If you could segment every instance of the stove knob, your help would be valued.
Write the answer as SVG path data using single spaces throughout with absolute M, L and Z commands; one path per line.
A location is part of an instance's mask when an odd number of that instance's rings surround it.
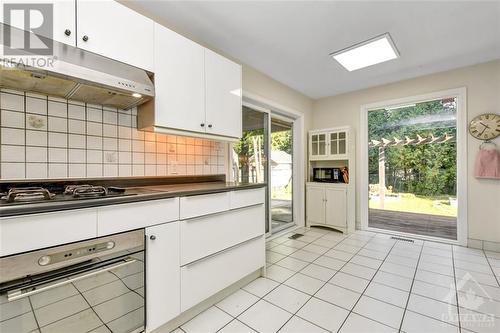
M 113 241 L 109 241 L 108 243 L 107 241 L 106 247 L 107 249 L 111 249 L 114 248 L 115 244 Z
M 50 256 L 43 256 L 39 258 L 38 262 L 40 266 L 44 266 L 49 264 L 51 260 Z

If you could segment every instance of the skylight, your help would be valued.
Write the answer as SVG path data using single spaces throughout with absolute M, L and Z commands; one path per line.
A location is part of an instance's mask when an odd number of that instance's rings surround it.
M 398 58 L 399 54 L 389 34 L 387 32 L 386 34 L 379 36 L 331 54 L 331 56 L 349 71 L 353 71 L 390 60 Z

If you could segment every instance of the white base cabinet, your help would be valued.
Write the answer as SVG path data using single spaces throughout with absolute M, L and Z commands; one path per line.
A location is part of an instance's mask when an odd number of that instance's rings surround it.
M 186 265 L 181 268 L 181 311 L 185 311 L 241 279 L 264 266 L 265 260 L 265 242 L 264 235 L 227 249 Z
M 0 218 L 0 257 L 32 250 L 95 238 L 101 236 L 144 228 L 146 240 L 146 332 L 150 332 L 173 320 L 187 310 L 265 266 L 265 188 L 258 188 L 193 196 L 170 198 L 76 210 Z
M 347 212 L 347 193 L 348 189 L 347 185 L 343 184 L 308 183 L 306 187 L 306 205 L 307 211 L 306 222 L 307 226 L 315 225 L 318 226 L 325 226 L 344 232 L 351 232 L 355 227 L 348 225 Z
M 180 314 L 180 284 L 179 223 L 178 221 L 145 228 L 146 240 L 146 291 L 147 333 L 157 328 Z

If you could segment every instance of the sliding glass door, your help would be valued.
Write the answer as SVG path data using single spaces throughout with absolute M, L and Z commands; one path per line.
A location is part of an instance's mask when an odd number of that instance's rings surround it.
M 423 101 L 402 106 L 379 108 L 368 111 L 367 121 L 368 129 L 368 226 L 392 231 L 457 240 L 457 234 L 457 111 L 457 97 Z
M 265 109 L 244 106 L 242 111 L 243 135 L 241 140 L 233 145 L 232 156 L 232 174 L 235 181 L 246 183 L 264 183 L 268 185 L 266 193 L 266 233 L 275 233 L 294 225 L 293 193 L 294 169 L 293 153 L 294 149 L 293 132 L 293 120 L 276 115 Z
M 243 135 L 241 140 L 237 143 L 233 145 L 232 170 L 235 181 L 246 183 L 268 183 L 269 173 L 268 163 L 269 135 L 269 113 L 260 111 L 244 106 L 242 112 Z M 266 232 L 270 232 L 269 221 L 269 205 L 266 205 Z M 268 191 L 266 191 L 267 201 L 269 196 Z
M 271 211 L 272 228 L 273 232 L 279 231 L 294 224 L 293 207 L 293 122 L 284 118 L 271 116 L 271 157 L 270 161 Z

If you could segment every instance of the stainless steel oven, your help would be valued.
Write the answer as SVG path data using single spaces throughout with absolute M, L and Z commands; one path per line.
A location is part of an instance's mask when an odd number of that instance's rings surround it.
M 138 230 L 98 238 L 0 258 L 0 329 L 1 333 L 42 332 L 142 332 L 145 327 L 145 294 L 144 285 L 145 273 L 144 250 L 144 230 Z

